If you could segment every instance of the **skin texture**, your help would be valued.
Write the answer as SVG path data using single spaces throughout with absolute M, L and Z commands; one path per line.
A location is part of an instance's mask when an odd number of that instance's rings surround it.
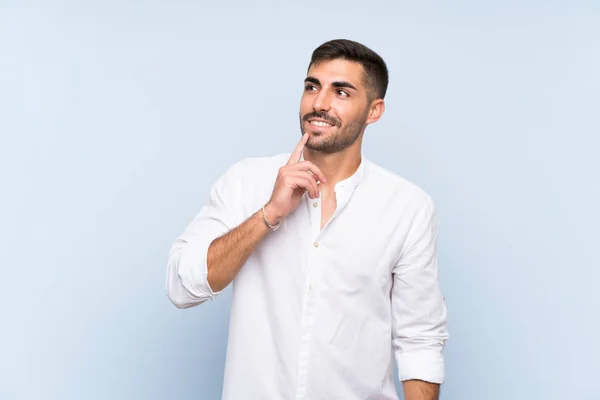
M 299 117 L 302 136 L 286 165 L 279 170 L 270 200 L 265 206 L 266 219 L 274 226 L 297 208 L 305 192 L 312 199 L 320 196 L 322 205 L 321 228 L 327 223 L 336 208 L 334 187 L 336 183 L 349 177 L 356 171 L 361 162 L 361 146 L 366 126 L 379 120 L 385 109 L 384 101 L 373 97 L 371 88 L 367 86 L 363 67 L 357 63 L 340 59 L 317 63 L 310 67 L 304 83 L 304 89 L 300 104 Z M 238 227 L 212 242 L 208 251 L 208 281 L 213 291 L 221 291 L 233 280 L 256 247 L 270 231 L 263 220 L 262 210 L 258 211 Z M 439 385 L 417 380 L 403 381 L 405 400 L 434 400 L 438 398 Z M 310 124 L 315 120 L 330 122 L 326 127 Z M 305 161 L 299 162 L 303 153 Z
M 435 400 L 439 399 L 440 385 L 422 381 L 420 380 L 409 380 L 403 382 L 403 386 L 404 396 L 406 400 Z

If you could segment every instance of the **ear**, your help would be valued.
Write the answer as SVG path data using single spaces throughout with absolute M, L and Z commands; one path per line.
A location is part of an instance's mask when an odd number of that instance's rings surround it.
M 376 99 L 371 102 L 371 104 L 369 109 L 369 113 L 366 122 L 365 122 L 367 125 L 376 122 L 380 119 L 383 114 L 385 110 L 385 104 L 383 100 L 384 99 Z

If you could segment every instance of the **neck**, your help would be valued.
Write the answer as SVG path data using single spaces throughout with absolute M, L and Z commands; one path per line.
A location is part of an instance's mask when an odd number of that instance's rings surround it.
M 353 175 L 357 170 L 361 163 L 362 158 L 361 153 L 360 139 L 351 146 L 340 152 L 329 154 L 309 149 L 305 147 L 304 152 L 304 159 L 313 163 L 321 170 L 327 179 L 327 183 L 320 183 L 328 188 L 333 188 L 335 184 Z

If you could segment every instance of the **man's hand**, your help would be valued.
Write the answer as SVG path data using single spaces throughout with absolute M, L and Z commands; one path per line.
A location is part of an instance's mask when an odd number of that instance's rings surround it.
M 438 400 L 439 396 L 440 385 L 419 380 L 408 380 L 402 382 L 403 386 L 404 396 L 405 400 Z
M 326 178 L 319 168 L 309 161 L 299 162 L 305 145 L 308 140 L 308 133 L 305 133 L 293 152 L 287 164 L 279 169 L 277 177 L 271 197 L 265 208 L 266 214 L 271 224 L 276 224 L 297 208 L 304 192 L 308 192 L 308 196 L 312 199 L 316 198 L 320 196 L 318 185 L 319 182 L 326 182 Z

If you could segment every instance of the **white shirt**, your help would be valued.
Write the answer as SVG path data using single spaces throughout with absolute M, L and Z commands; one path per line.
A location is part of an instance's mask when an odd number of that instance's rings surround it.
M 397 399 L 393 376 L 393 361 L 395 356 L 401 381 L 413 378 L 441 384 L 444 378 L 443 348 L 448 335 L 446 327 L 446 309 L 438 281 L 437 250 L 438 222 L 431 199 L 421 188 L 367 160 L 363 157 L 360 167 L 352 176 L 335 185 L 337 208 L 328 223 L 320 230 L 321 200 L 305 198 L 279 229 L 269 233 L 253 252 L 233 282 L 230 322 L 223 392 L 223 400 L 352 399 Z M 166 282 L 168 296 L 177 307 L 185 308 L 200 304 L 217 296 L 207 282 L 207 250 L 213 240 L 239 225 L 261 208 L 270 198 L 278 171 L 290 158 L 287 154 L 273 157 L 246 159 L 232 166 L 212 187 L 209 201 L 175 242 L 169 255 Z

